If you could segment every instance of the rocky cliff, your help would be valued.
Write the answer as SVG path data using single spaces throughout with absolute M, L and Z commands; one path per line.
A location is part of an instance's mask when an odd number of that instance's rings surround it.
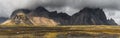
M 14 11 L 9 19 L 0 25 L 20 25 L 18 24 L 27 25 L 32 25 L 32 24 L 27 16 L 28 13 L 29 15 L 30 10 L 26 9 L 19 9 Z
M 28 16 L 29 16 L 29 18 L 34 25 L 41 25 L 45 26 L 45 25 L 49 26 L 53 26 L 57 25 L 57 22 L 56 22 L 52 19 L 51 18 L 49 15 L 50 15 L 50 12 L 48 11 L 43 7 L 39 7 L 37 8 L 31 12 L 30 12 Z
M 107 21 L 106 17 L 102 9 L 98 8 L 86 8 L 88 7 L 84 8 L 80 11 L 72 16 L 71 18 L 72 22 L 71 22 L 74 26 L 74 24 L 81 25 L 109 25 Z
M 8 21 L 10 22 L 7 22 L 3 23 L 3 25 L 11 22 L 12 20 L 12 23 L 17 24 L 25 24 L 29 25 L 42 26 L 49 26 L 64 25 L 117 25 L 112 18 L 112 20 L 107 20 L 107 19 L 103 10 L 99 8 L 87 8 L 89 7 L 84 8 L 78 12 L 71 16 L 67 15 L 69 14 L 64 13 L 60 12 L 62 13 L 57 13 L 57 11 L 50 12 L 43 7 L 39 6 L 41 7 L 39 7 L 34 10 L 30 10 L 32 11 L 25 9 L 21 9 L 15 10 L 11 16 L 10 20 Z
M 117 23 L 112 19 L 108 19 L 108 21 L 107 22 L 111 25 L 117 25 Z

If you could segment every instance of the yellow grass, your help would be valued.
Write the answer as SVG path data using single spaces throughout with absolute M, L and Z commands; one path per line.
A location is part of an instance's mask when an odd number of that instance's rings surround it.
M 33 38 L 38 37 L 42 35 L 42 37 L 47 38 L 57 38 L 58 35 L 62 34 L 64 37 L 65 38 L 68 36 L 66 35 L 72 35 L 79 36 L 84 37 L 82 36 L 87 37 L 101 37 L 106 36 L 107 38 L 110 37 L 114 37 L 112 36 L 117 37 L 119 37 L 120 35 L 120 26 L 116 26 L 112 25 L 114 26 L 104 25 L 70 25 L 62 26 L 64 25 L 60 26 L 53 26 L 55 27 L 51 26 L 52 27 L 48 26 L 50 27 L 35 26 L 19 26 L 21 25 L 17 26 L 16 25 L 10 26 L 5 25 L 7 26 L 2 25 L 1 24 L 0 29 L 4 29 L 6 30 L 1 30 L 0 33 L 0 37 L 4 35 L 5 36 L 7 36 L 12 35 L 9 37 L 14 37 L 12 36 L 19 37 L 20 36 L 22 38 L 28 36 L 26 37 L 30 37 Z M 27 36 L 22 36 L 25 35 Z

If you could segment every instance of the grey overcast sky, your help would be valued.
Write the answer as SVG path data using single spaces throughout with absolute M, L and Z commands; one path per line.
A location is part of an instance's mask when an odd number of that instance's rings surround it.
M 52 11 L 56 10 L 60 12 L 65 12 L 69 14 L 70 15 L 71 15 L 77 12 L 81 9 L 85 7 L 99 8 L 103 8 L 106 15 L 108 19 L 113 18 L 119 25 L 120 23 L 120 0 L 0 0 L 0 17 L 9 17 L 14 10 L 17 9 L 24 8 L 33 9 L 39 6 L 43 6 L 47 8 L 46 9 L 50 10 L 48 11 Z

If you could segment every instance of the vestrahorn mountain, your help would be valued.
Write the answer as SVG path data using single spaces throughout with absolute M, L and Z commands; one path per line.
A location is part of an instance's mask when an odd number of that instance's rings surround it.
M 19 9 L 14 11 L 9 19 L 0 25 L 26 25 L 31 26 L 29 25 L 34 26 L 49 26 L 64 25 L 117 25 L 113 19 L 109 20 L 107 20 L 106 16 L 103 10 L 99 8 L 90 8 L 86 7 L 81 10 L 73 15 L 71 16 L 67 15 L 69 14 L 64 13 L 60 12 L 62 13 L 57 13 L 57 11 L 50 12 L 43 7 L 41 6 L 39 7 L 34 10 L 23 9 Z

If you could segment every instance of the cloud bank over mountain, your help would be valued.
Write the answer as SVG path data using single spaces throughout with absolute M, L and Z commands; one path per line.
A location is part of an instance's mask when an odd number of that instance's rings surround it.
M 103 8 L 105 12 L 107 17 L 109 18 L 113 18 L 119 25 L 120 23 L 120 19 L 119 21 L 120 17 L 119 18 L 120 12 L 119 14 L 120 10 L 120 1 L 119 3 L 120 0 L 11 0 L 13 1 L 9 0 L 0 0 L 0 16 L 3 17 L 1 16 L 5 17 L 9 17 L 11 14 L 15 9 L 25 8 L 29 9 L 33 9 L 39 6 L 44 6 L 45 7 L 50 11 L 58 10 L 56 11 L 61 12 L 65 12 L 69 14 L 70 15 L 71 15 L 77 12 L 84 7 L 86 7 L 97 8 L 95 7 Z

